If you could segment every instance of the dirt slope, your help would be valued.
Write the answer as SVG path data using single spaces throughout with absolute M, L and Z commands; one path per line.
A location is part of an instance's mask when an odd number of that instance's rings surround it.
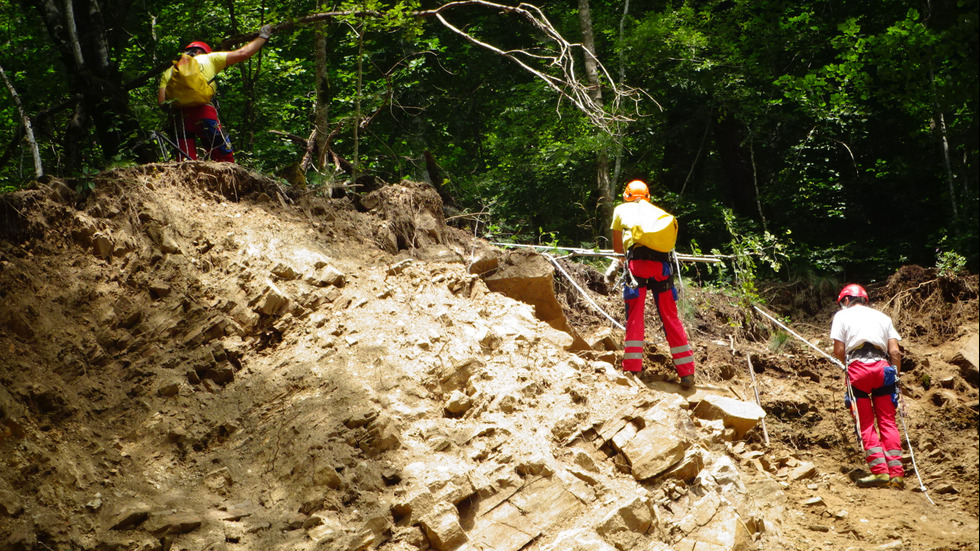
M 688 326 L 701 363 L 697 392 L 681 392 L 672 381 L 656 323 L 652 322 L 647 376 L 627 380 L 612 367 L 621 338 L 560 279 L 556 287 L 574 334 L 537 308 L 488 290 L 501 253 L 444 224 L 438 193 L 421 184 L 390 185 L 356 200 L 290 196 L 269 180 L 234 166 L 188 163 L 119 170 L 99 176 L 94 193 L 83 199 L 59 182 L 0 200 L 0 549 L 383 549 L 603 550 L 608 549 L 978 549 L 977 320 L 977 278 L 944 280 L 918 268 L 905 269 L 873 294 L 899 321 L 905 340 L 907 423 L 932 505 L 921 491 L 857 490 L 847 477 L 861 467 L 841 402 L 837 369 L 792 343 L 776 354 L 764 345 L 770 330 L 723 295 L 687 287 Z M 737 430 L 696 408 L 717 396 L 752 399 L 745 354 L 754 361 L 770 446 L 758 426 L 740 438 Z M 832 310 L 804 311 L 790 300 L 808 291 L 777 289 L 770 302 L 802 320 L 807 338 L 825 338 Z M 567 267 L 607 310 L 621 316 L 620 303 L 588 268 Z M 595 349 L 570 353 L 584 340 Z

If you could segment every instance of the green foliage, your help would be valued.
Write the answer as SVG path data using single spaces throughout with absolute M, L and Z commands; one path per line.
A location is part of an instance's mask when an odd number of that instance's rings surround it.
M 791 342 L 789 333 L 777 329 L 772 334 L 768 342 L 768 347 L 770 351 L 777 354 L 783 352 Z
M 733 273 L 734 287 L 744 307 L 748 307 L 760 300 L 756 283 L 760 267 L 767 266 L 773 273 L 778 273 L 787 257 L 786 250 L 790 242 L 787 236 L 782 241 L 768 231 L 763 231 L 760 235 L 740 225 L 734 214 L 729 210 L 723 210 L 722 214 L 727 228 L 731 236 L 730 246 L 732 254 L 731 269 Z M 722 254 L 715 249 L 712 254 Z
M 937 254 L 936 269 L 941 277 L 952 278 L 961 274 L 964 270 L 967 263 L 967 259 L 954 251 L 944 251 Z
M 682 241 L 699 250 L 731 250 L 737 260 L 722 272 L 698 265 L 711 278 L 732 279 L 745 297 L 754 297 L 756 278 L 811 272 L 876 278 L 908 262 L 977 269 L 980 241 L 980 145 L 978 141 L 978 60 L 976 3 L 928 3 L 894 0 L 881 4 L 731 0 L 629 4 L 591 0 L 597 52 L 615 81 L 641 88 L 648 95 L 629 113 L 635 120 L 621 124 L 615 137 L 601 134 L 556 94 L 511 61 L 473 45 L 432 20 L 413 17 L 421 1 L 345 0 L 328 7 L 359 12 L 323 24 L 328 56 L 327 89 L 332 151 L 382 180 L 427 179 L 425 152 L 434 158 L 455 198 L 470 212 L 485 212 L 478 232 L 495 238 L 560 245 L 607 244 L 596 185 L 600 154 L 607 156 L 616 189 L 633 177 L 651 182 L 655 202 L 679 218 Z M 311 131 L 315 97 L 314 30 L 303 25 L 278 33 L 258 56 L 219 75 L 222 123 L 231 133 L 238 162 L 272 174 L 299 161 L 305 148 L 280 133 L 306 138 Z M 103 151 L 98 133 L 87 127 L 69 135 L 77 90 L 68 68 L 70 56 L 49 34 L 34 3 L 0 0 L 0 60 L 33 119 L 47 173 L 62 175 L 134 161 L 132 150 Z M 313 5 L 275 0 L 193 3 L 149 0 L 102 13 L 116 81 L 127 82 L 165 61 L 192 39 L 216 45 L 227 37 L 256 30 L 261 24 L 306 15 Z M 446 13 L 453 24 L 506 51 L 537 53 L 543 36 L 511 16 L 470 6 Z M 7 190 L 28 184 L 32 176 L 16 110 L 0 88 L 0 186 Z M 155 101 L 157 76 L 128 92 L 128 106 L 143 132 L 166 125 Z M 538 4 L 566 39 L 581 40 L 576 4 L 549 0 Z M 335 185 L 335 175 L 310 173 L 307 178 L 314 189 Z M 68 143 L 80 146 L 72 158 L 65 152 Z

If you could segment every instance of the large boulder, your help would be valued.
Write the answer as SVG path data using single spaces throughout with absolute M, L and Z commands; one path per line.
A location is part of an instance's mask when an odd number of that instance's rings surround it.
M 980 386 L 980 353 L 980 335 L 974 334 L 960 350 L 951 358 L 950 363 L 960 367 L 961 375 L 964 379 L 975 387 Z
M 713 395 L 706 395 L 692 413 L 697 417 L 708 420 L 723 420 L 725 427 L 734 428 L 737 438 L 743 438 L 746 433 L 753 428 L 767 415 L 764 410 L 756 404 L 731 398 Z
M 528 249 L 504 252 L 495 264 L 495 268 L 483 274 L 484 281 L 490 290 L 531 305 L 537 318 L 558 330 L 569 334 L 574 338 L 570 350 L 586 350 L 590 347 L 570 326 L 555 295 L 554 288 L 554 267 L 544 256 Z
M 664 425 L 653 424 L 635 433 L 622 448 L 623 454 L 629 462 L 634 478 L 639 481 L 647 480 L 663 473 L 683 459 L 687 450 L 692 443 Z

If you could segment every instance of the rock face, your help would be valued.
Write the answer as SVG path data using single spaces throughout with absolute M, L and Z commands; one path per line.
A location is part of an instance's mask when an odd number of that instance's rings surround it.
M 969 383 L 975 387 L 980 386 L 980 335 L 974 334 L 969 340 L 956 354 L 949 362 L 960 367 L 961 376 Z
M 665 426 L 651 425 L 635 433 L 621 449 L 631 466 L 631 471 L 636 480 L 643 481 L 658 476 L 677 463 L 682 459 L 690 443 L 668 430 Z
M 585 350 L 591 347 L 571 328 L 555 295 L 554 288 L 554 268 L 544 256 L 527 249 L 506 252 L 494 262 L 494 268 L 481 275 L 490 290 L 533 306 L 536 317 L 556 329 L 571 334 L 574 339 L 569 350 Z
M 799 512 L 759 506 L 793 491 L 823 491 L 840 466 L 829 469 L 806 449 L 791 457 L 763 447 L 750 429 L 762 416 L 751 407 L 720 398 L 731 393 L 702 384 L 692 393 L 623 376 L 606 358 L 619 336 L 604 332 L 602 351 L 576 350 L 554 294 L 552 266 L 541 255 L 498 252 L 443 224 L 437 195 L 421 183 L 386 186 L 358 200 L 288 195 L 274 183 L 233 166 L 184 163 L 129 168 L 102 182 L 89 197 L 66 200 L 61 192 L 33 190 L 0 206 L 0 319 L 0 549 L 181 549 L 581 551 L 782 548 L 778 522 Z M 801 389 L 769 398 L 781 419 L 817 413 Z M 811 523 L 830 529 L 798 549 L 821 546 L 825 537 L 851 538 L 837 509 Z M 971 490 L 958 482 L 940 488 L 950 500 Z M 943 404 L 956 405 L 956 393 L 943 386 Z M 944 450 L 937 443 L 925 456 L 938 463 Z M 826 510 L 836 502 L 829 497 L 805 511 Z M 764 490 L 752 496 L 747 481 L 761 482 Z
M 694 415 L 702 419 L 711 420 L 722 420 L 725 427 L 734 428 L 737 438 L 743 438 L 747 432 L 753 428 L 765 417 L 766 413 L 756 404 L 722 396 L 715 396 L 707 395 L 694 410 Z

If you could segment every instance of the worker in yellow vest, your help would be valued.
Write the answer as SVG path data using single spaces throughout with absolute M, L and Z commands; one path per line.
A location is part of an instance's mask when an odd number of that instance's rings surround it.
M 219 121 L 217 110 L 211 100 L 216 90 L 215 76 L 226 68 L 246 60 L 256 54 L 266 43 L 272 35 L 272 25 L 266 25 L 261 28 L 257 37 L 237 50 L 213 52 L 208 44 L 200 41 L 191 42 L 184 48 L 181 58 L 163 74 L 158 90 L 158 104 L 170 114 L 168 127 L 184 157 L 190 160 L 197 159 L 195 138 L 200 139 L 208 157 L 214 161 L 234 162 L 232 146 Z
M 635 180 L 628 183 L 623 194 L 624 203 L 615 208 L 611 227 L 614 252 L 625 253 L 627 274 L 624 291 L 627 319 L 623 363 L 624 372 L 639 373 L 642 369 L 645 329 L 644 308 L 647 288 L 651 290 L 664 328 L 674 365 L 683 388 L 694 386 L 695 363 L 685 330 L 678 316 L 676 302 L 677 298 L 669 255 L 676 241 L 677 219 L 650 203 L 649 187 L 642 181 Z

